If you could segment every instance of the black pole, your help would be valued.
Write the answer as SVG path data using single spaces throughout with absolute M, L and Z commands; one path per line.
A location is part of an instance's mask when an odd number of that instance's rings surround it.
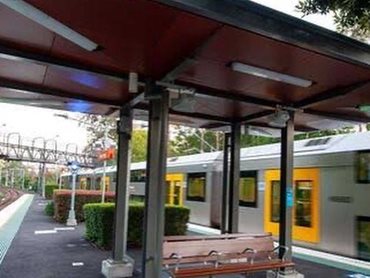
M 239 211 L 239 190 L 240 168 L 240 142 L 241 128 L 240 123 L 234 123 L 232 126 L 231 136 L 230 155 L 230 164 L 229 187 L 229 199 L 228 222 L 228 233 L 238 233 Z
M 228 205 L 227 207 L 228 201 L 228 184 L 229 160 L 230 135 L 229 133 L 224 133 L 224 138 L 223 159 L 223 173 L 222 194 L 222 198 L 221 219 L 221 233 L 223 234 L 227 233 L 228 229 L 227 225 L 227 221 Z
M 281 132 L 281 155 L 280 184 L 280 214 L 279 237 L 279 243 L 281 246 L 285 246 L 289 248 L 289 249 L 285 255 L 285 259 L 291 259 L 292 253 L 291 249 L 292 245 L 292 210 L 294 197 L 293 194 L 293 177 L 294 163 L 293 159 L 294 153 L 294 112 L 289 112 L 290 118 Z M 282 258 L 284 254 L 284 250 L 282 248 L 279 252 L 279 257 Z

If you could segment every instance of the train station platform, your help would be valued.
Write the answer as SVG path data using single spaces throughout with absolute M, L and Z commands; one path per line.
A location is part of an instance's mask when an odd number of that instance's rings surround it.
M 14 239 L 8 239 L 11 243 L 9 248 L 2 249 L 3 259 L 0 265 L 0 278 L 66 278 L 94 278 L 103 277 L 100 273 L 101 261 L 109 257 L 111 252 L 98 249 L 84 239 L 84 225 L 81 224 L 74 228 L 55 223 L 52 219 L 44 214 L 45 201 L 40 198 L 29 195 L 24 195 L 12 205 L 12 209 L 8 211 L 7 222 L 3 221 L 0 227 L 0 240 L 2 245 L 6 234 L 7 238 L 14 237 Z M 366 273 L 326 265 L 297 257 L 293 260 L 297 263 L 297 269 L 307 277 L 317 278 L 340 277 L 367 278 Z M 130 249 L 128 254 L 135 259 L 135 277 L 140 277 L 141 250 L 135 249 Z M 189 229 L 191 233 L 204 233 L 208 230 L 202 227 L 190 224 Z M 258 274 L 251 274 L 247 277 L 267 277 L 263 272 Z M 231 276 L 219 276 L 234 278 L 243 276 L 237 275 Z

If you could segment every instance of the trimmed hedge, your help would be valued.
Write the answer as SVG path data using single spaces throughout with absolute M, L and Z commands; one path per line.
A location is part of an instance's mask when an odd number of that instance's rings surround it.
M 54 219 L 58 222 L 65 223 L 68 217 L 68 213 L 70 208 L 71 198 L 71 190 L 54 190 L 53 201 L 54 199 Z M 101 200 L 101 191 L 93 190 L 76 190 L 75 197 L 75 206 L 76 220 L 79 222 L 83 222 L 85 218 L 84 219 L 83 205 L 91 203 L 99 203 Z M 105 202 L 115 202 L 115 196 L 114 192 L 106 192 L 105 197 Z
M 112 249 L 114 217 L 114 210 L 115 204 L 111 203 L 106 203 L 104 204 L 88 204 L 84 206 L 84 210 L 86 222 L 86 238 L 95 243 L 99 246 L 106 249 Z M 165 235 L 184 235 L 187 230 L 187 223 L 189 219 L 190 210 L 185 207 L 166 205 L 165 212 Z M 129 208 L 128 229 L 128 244 L 132 246 L 141 246 L 143 230 L 144 216 L 144 205 L 135 203 L 136 204 L 130 204 Z
M 48 199 L 52 199 L 53 197 L 53 191 L 59 189 L 59 186 L 57 185 L 45 185 L 45 198 Z
M 45 207 L 44 211 L 47 216 L 54 216 L 54 203 L 53 201 L 49 201 Z

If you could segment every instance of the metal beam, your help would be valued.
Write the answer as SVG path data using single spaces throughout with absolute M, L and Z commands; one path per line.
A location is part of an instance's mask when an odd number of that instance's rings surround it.
M 177 80 L 175 84 L 186 87 L 190 89 L 195 89 L 195 95 L 204 95 L 216 98 L 220 98 L 231 101 L 236 101 L 248 104 L 253 104 L 259 106 L 263 108 L 275 108 L 278 106 L 284 106 L 283 103 L 255 97 L 241 94 L 241 93 L 229 91 L 224 91 L 215 89 L 205 88 L 183 81 Z
M 182 73 L 197 62 L 196 60 L 196 56 L 198 56 L 202 50 L 208 46 L 212 41 L 215 37 L 218 32 L 218 31 L 222 29 L 222 27 L 218 27 L 213 31 L 211 35 L 206 38 L 192 53 L 184 59 L 161 79 L 162 82 L 171 82 L 175 80 Z
M 347 86 L 333 89 L 320 93 L 297 102 L 294 105 L 294 107 L 299 108 L 306 108 L 313 105 L 317 105 L 323 102 L 339 97 L 346 95 L 356 90 L 369 84 L 370 84 L 369 80 L 361 82 L 360 82 Z
M 287 123 L 285 128 L 282 129 L 281 134 L 281 156 L 280 179 L 280 214 L 279 237 L 279 245 L 288 247 L 289 249 L 285 255 L 286 260 L 290 260 L 292 256 L 292 209 L 294 200 L 293 193 L 293 177 L 294 161 L 293 163 L 294 155 L 294 112 L 290 111 L 290 118 Z M 285 250 L 281 249 L 279 251 L 279 257 L 282 258 Z
M 241 122 L 242 123 L 254 120 L 265 117 L 271 115 L 275 113 L 275 110 L 263 110 L 263 111 L 247 115 L 243 117 L 236 119 L 237 122 Z
M 324 111 L 320 111 L 311 109 L 305 109 L 304 112 L 308 114 L 314 115 L 330 119 L 337 120 L 337 121 L 340 120 L 352 122 L 357 123 L 369 123 L 370 121 L 370 117 L 362 117 L 349 115 L 336 113 L 328 112 Z
M 236 0 L 200 1 L 198 0 L 155 0 L 158 2 L 199 16 L 208 18 L 221 23 L 229 25 L 275 40 L 299 47 L 337 59 L 368 68 L 370 68 L 370 46 L 366 44 L 337 33 L 274 10 L 270 8 L 251 2 L 253 1 Z
M 38 94 L 67 98 L 81 100 L 94 103 L 108 105 L 118 107 L 117 102 L 104 99 L 95 97 L 87 96 L 82 95 L 78 93 L 64 91 L 64 90 L 49 88 L 34 84 L 28 84 L 21 82 L 4 79 L 0 79 L 0 87 L 5 89 L 18 90 Z
M 168 117 L 169 95 L 167 91 L 163 90 L 159 87 L 152 84 L 148 84 L 147 89 L 148 93 L 147 95 L 151 97 L 150 101 L 149 122 L 148 148 L 147 163 L 147 178 L 145 192 L 145 206 L 144 229 L 143 271 L 143 277 L 148 278 L 161 277 L 162 265 L 162 255 L 164 230 L 165 200 L 166 185 L 165 181 L 166 171 L 167 144 L 168 138 Z
M 202 119 L 216 121 L 225 123 L 229 123 L 233 121 L 233 119 L 229 118 L 225 118 L 220 116 L 205 114 L 206 113 L 193 112 L 189 112 L 177 111 L 173 109 L 169 109 L 169 113 L 175 115 L 185 116 L 188 117 Z
M 186 116 L 184 117 L 196 118 L 206 120 L 210 120 L 225 123 L 229 124 L 229 123 L 233 121 L 234 120 L 230 118 L 226 118 L 219 116 L 202 113 L 196 112 L 191 112 L 177 111 L 173 109 L 169 108 L 169 113 L 173 115 Z M 138 109 L 145 110 L 149 110 L 149 106 L 147 104 L 143 103 L 139 103 L 133 108 Z
M 302 125 L 295 125 L 295 131 L 304 132 L 310 132 L 317 131 L 318 129 Z M 273 129 L 279 129 L 281 128 L 273 127 L 271 126 L 266 123 L 254 122 L 248 122 L 248 126 L 263 127 Z
M 238 233 L 239 211 L 239 191 L 240 169 L 240 146 L 241 128 L 240 123 L 235 123 L 231 125 L 230 160 L 230 164 L 229 187 L 229 198 L 228 221 L 228 233 Z
M 62 59 L 48 55 L 43 54 L 35 52 L 22 50 L 12 47 L 8 47 L 2 43 L 0 46 L 0 58 L 25 62 L 33 63 L 50 66 L 54 66 L 77 71 L 83 71 L 83 72 L 101 76 L 106 78 L 115 79 L 121 81 L 128 81 L 128 74 L 124 72 L 114 71 L 100 67 L 96 67 L 78 62 Z

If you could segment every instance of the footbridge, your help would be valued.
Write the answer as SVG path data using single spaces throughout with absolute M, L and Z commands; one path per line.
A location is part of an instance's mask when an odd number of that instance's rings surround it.
M 33 162 L 47 164 L 67 165 L 71 161 L 77 161 L 81 167 L 94 168 L 98 157 L 91 151 L 82 150 L 78 148 L 77 144 L 73 143 L 64 144 L 58 143 L 56 139 L 46 139 L 42 137 L 38 137 L 30 139 L 23 137 L 18 133 L 7 133 L 0 137 L 0 159 L 11 161 L 20 161 Z

